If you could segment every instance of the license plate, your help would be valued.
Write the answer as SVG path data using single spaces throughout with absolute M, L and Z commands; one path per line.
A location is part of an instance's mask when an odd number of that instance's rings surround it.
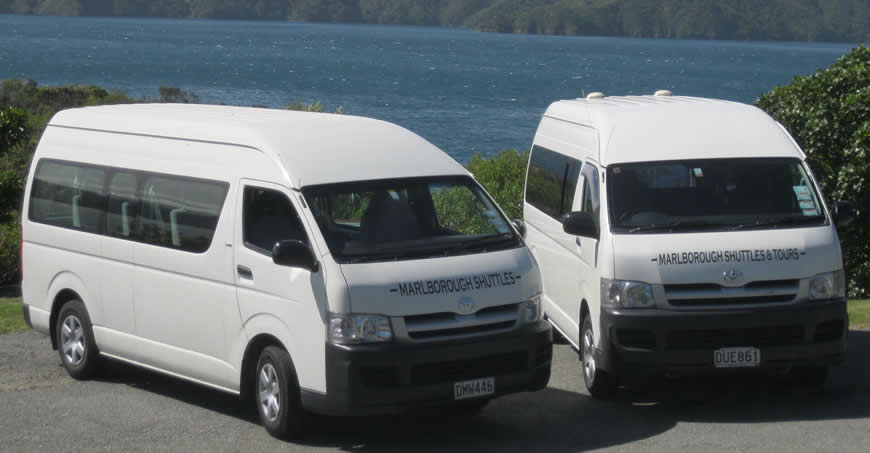
M 746 347 L 739 347 L 737 348 L 724 348 L 714 351 L 714 366 L 717 368 L 734 368 L 757 367 L 760 365 L 760 351 L 758 348 Z
M 485 378 L 458 382 L 454 383 L 454 396 L 455 400 L 459 400 L 480 397 L 495 394 L 495 381 L 493 377 Z

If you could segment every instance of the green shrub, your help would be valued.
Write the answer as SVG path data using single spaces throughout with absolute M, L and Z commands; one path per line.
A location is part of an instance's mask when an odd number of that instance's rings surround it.
M 4 155 L 11 149 L 28 138 L 30 134 L 28 122 L 28 116 L 25 110 L 13 106 L 9 106 L 0 110 L 0 156 Z
M 832 66 L 813 75 L 795 78 L 789 85 L 775 89 L 758 100 L 757 105 L 786 127 L 805 152 L 829 206 L 838 199 L 852 200 L 856 209 L 855 219 L 849 227 L 839 229 L 848 279 L 850 297 L 865 297 L 870 296 L 870 49 L 862 46 L 841 58 Z
M 504 150 L 492 158 L 487 158 L 478 153 L 472 159 L 468 167 L 478 181 L 498 203 L 510 219 L 521 219 L 526 166 L 528 162 L 529 152 L 520 153 L 515 150 Z

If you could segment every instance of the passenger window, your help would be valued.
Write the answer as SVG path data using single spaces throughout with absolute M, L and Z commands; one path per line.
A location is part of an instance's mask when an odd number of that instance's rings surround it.
M 587 163 L 583 168 L 584 183 L 583 190 L 583 211 L 592 216 L 597 230 L 600 232 L 600 205 L 599 190 L 600 184 L 598 178 L 598 172 L 596 167 Z
M 528 173 L 526 189 L 526 201 L 551 217 L 558 220 L 565 213 L 569 212 L 573 204 L 574 196 L 579 179 L 581 163 L 577 160 L 535 145 L 532 152 Z
M 141 222 L 137 238 L 145 243 L 198 253 L 205 252 L 210 247 L 216 228 L 220 212 L 226 195 L 227 185 L 221 183 L 158 175 L 148 175 L 143 184 Z
M 112 176 L 109 186 L 109 195 L 107 225 L 107 234 L 111 236 L 130 239 L 134 238 L 140 203 L 137 196 L 137 177 L 134 173 L 118 172 Z
M 565 185 L 563 192 L 564 196 L 559 217 L 564 214 L 571 211 L 581 172 L 581 162 L 577 160 L 568 158 L 567 171 Z
M 283 193 L 278 191 L 254 187 L 246 187 L 244 191 L 243 226 L 243 240 L 245 245 L 257 251 L 271 256 L 271 251 L 276 243 L 283 240 L 297 240 L 308 243 L 307 237 L 303 225 L 290 201 Z
M 41 161 L 37 168 L 31 193 L 30 217 L 32 221 L 99 234 L 103 223 L 104 206 L 106 197 L 104 179 L 106 174 L 103 169 L 65 162 L 49 161 Z

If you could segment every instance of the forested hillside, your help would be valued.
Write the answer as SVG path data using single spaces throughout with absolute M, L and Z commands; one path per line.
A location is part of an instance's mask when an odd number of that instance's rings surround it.
M 402 24 L 468 27 L 483 31 L 523 33 L 681 38 L 867 42 L 870 37 L 870 1 L 866 0 L 0 0 L 0 13 L 99 16 L 122 16 L 281 20 L 320 22 Z

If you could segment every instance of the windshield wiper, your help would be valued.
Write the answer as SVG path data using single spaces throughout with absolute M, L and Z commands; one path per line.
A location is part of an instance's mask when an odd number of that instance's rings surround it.
M 464 241 L 456 245 L 447 248 L 443 251 L 445 255 L 450 255 L 455 253 L 479 248 L 485 251 L 489 245 L 490 246 L 508 241 L 517 238 L 512 232 L 489 235 L 474 239 Z
M 694 221 L 684 221 L 680 220 L 669 223 L 644 225 L 635 227 L 628 230 L 628 233 L 632 233 L 652 231 L 658 231 L 667 230 L 669 231 L 687 229 L 701 227 L 708 227 L 725 226 L 721 223 L 698 220 Z
M 792 216 L 794 217 L 789 217 L 777 219 L 759 220 L 748 223 L 743 223 L 733 226 L 732 230 L 739 230 L 760 227 L 772 226 L 776 227 L 818 222 L 824 220 L 824 216 Z

